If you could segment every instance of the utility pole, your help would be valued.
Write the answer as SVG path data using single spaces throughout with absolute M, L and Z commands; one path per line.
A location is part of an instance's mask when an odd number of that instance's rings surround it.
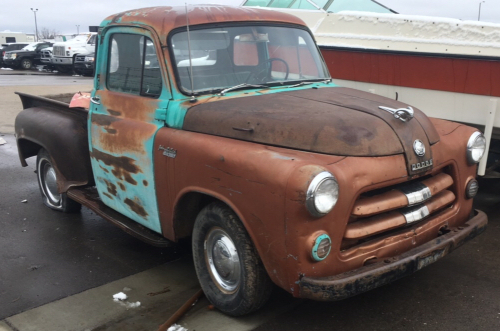
M 482 2 L 483 3 L 486 1 L 480 1 L 479 5 L 478 20 L 479 21 L 480 21 L 481 9 Z
M 81 25 L 76 25 L 77 29 L 77 34 L 79 34 L 79 26 Z
M 31 8 L 32 12 L 33 10 L 35 21 L 35 41 L 38 41 L 38 35 L 37 24 L 36 13 L 38 10 L 39 9 L 35 9 Z

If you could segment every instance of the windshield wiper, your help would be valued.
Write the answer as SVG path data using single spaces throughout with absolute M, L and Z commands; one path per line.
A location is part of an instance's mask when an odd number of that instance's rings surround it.
M 227 88 L 223 90 L 219 93 L 220 96 L 224 96 L 227 92 L 238 89 L 243 88 L 251 87 L 256 88 L 269 88 L 269 86 L 263 85 L 257 85 L 245 83 L 237 85 Z
M 304 81 L 297 84 L 291 85 L 287 87 L 289 88 L 298 87 L 300 86 L 312 84 L 317 83 L 329 83 L 333 80 L 331 78 L 326 80 L 320 81 L 312 81 L 314 82 L 308 81 Z

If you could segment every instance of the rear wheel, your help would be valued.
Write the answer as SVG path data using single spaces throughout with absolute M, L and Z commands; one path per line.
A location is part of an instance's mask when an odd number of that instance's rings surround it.
M 74 213 L 81 210 L 81 205 L 68 197 L 66 193 L 59 193 L 57 185 L 57 175 L 51 158 L 48 152 L 44 149 L 41 148 L 37 156 L 37 162 L 36 164 L 38 181 L 43 201 L 47 207 L 67 213 Z
M 33 65 L 33 63 L 31 59 L 27 58 L 23 58 L 21 61 L 21 68 L 25 70 L 27 70 L 32 69 Z
M 212 203 L 203 209 L 199 214 L 195 222 L 192 241 L 194 263 L 201 286 L 208 300 L 217 308 L 228 315 L 239 316 L 255 311 L 264 305 L 270 297 L 272 284 L 253 244 L 248 234 L 235 213 L 222 203 Z

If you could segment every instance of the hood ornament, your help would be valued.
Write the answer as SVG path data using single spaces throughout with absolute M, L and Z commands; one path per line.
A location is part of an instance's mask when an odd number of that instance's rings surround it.
M 381 106 L 378 108 L 389 112 L 394 115 L 394 117 L 401 120 L 401 121 L 406 122 L 410 121 L 414 116 L 414 111 L 412 107 L 408 105 L 408 108 L 403 108 L 395 109 L 387 107 Z

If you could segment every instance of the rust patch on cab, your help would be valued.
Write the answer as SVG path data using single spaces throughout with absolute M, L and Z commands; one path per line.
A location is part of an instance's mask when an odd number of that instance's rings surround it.
M 115 196 L 117 195 L 117 189 L 116 185 L 112 183 L 105 179 L 102 180 L 106 183 L 106 184 L 108 192 L 112 195 Z
M 101 161 L 108 166 L 112 167 L 112 174 L 118 178 L 126 181 L 133 185 L 137 185 L 137 181 L 132 178 L 131 174 L 136 174 L 143 171 L 135 164 L 135 160 L 131 158 L 123 156 L 117 157 L 110 154 L 105 153 L 94 148 L 91 153 L 91 157 L 95 158 L 96 160 Z
M 124 201 L 130 208 L 132 211 L 141 216 L 145 218 L 146 216 L 147 218 L 148 214 L 146 211 L 139 202 L 140 201 L 136 198 L 134 198 L 134 200 L 127 198 Z

